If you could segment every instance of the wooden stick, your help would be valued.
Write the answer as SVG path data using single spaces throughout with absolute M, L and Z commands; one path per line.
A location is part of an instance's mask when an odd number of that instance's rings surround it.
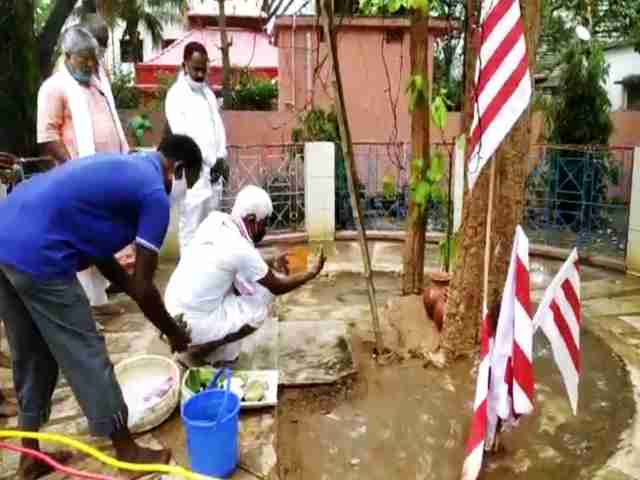
M 336 34 L 333 23 L 333 9 L 332 0 L 324 0 L 321 15 L 325 37 L 328 43 L 332 61 L 334 76 L 333 81 L 334 85 L 337 115 L 341 138 L 341 143 L 346 163 L 346 170 L 351 203 L 358 232 L 359 241 L 364 267 L 364 272 L 368 289 L 368 294 L 377 351 L 378 355 L 385 353 L 383 341 L 379 323 L 378 312 L 366 234 L 359 202 L 356 182 L 357 174 L 353 157 L 353 148 L 351 136 L 346 110 L 337 49 Z

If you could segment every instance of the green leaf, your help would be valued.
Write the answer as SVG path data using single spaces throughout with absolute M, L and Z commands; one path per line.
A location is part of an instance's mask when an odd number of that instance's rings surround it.
M 415 187 L 413 192 L 414 200 L 418 205 L 423 206 L 426 204 L 429 199 L 430 195 L 430 185 L 426 182 L 419 182 Z
M 421 171 L 423 167 L 424 163 L 423 159 L 421 158 L 417 158 L 413 160 L 412 165 L 415 171 L 416 170 Z
M 429 0 L 409 0 L 410 6 L 417 11 L 421 12 L 424 15 L 428 15 L 429 11 Z
M 431 159 L 430 167 L 427 173 L 427 178 L 433 183 L 439 183 L 442 179 L 444 175 L 444 165 L 440 154 L 434 154 Z
M 421 74 L 416 74 L 411 76 L 408 84 L 406 90 L 409 96 L 409 111 L 414 112 L 417 108 L 426 104 L 428 96 L 427 84 L 424 78 Z
M 447 122 L 448 112 L 446 101 L 443 96 L 437 96 L 433 101 L 431 110 L 433 120 L 436 125 L 440 130 L 444 130 L 446 126 Z
M 394 13 L 398 12 L 401 8 L 405 6 L 405 1 L 401 0 L 390 0 L 388 4 L 388 9 L 390 13 Z

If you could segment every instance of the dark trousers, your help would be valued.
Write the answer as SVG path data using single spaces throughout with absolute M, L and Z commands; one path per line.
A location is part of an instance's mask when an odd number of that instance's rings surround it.
M 20 410 L 20 427 L 29 430 L 37 430 L 48 421 L 51 411 L 51 398 L 57 382 L 60 368 L 89 422 L 91 433 L 97 436 L 109 436 L 126 425 L 127 411 L 120 387 L 116 380 L 113 367 L 107 353 L 104 337 L 98 333 L 95 322 L 92 317 L 88 300 L 76 278 L 68 280 L 39 281 L 29 275 L 0 264 L 0 316 L 4 321 L 12 355 L 14 383 Z

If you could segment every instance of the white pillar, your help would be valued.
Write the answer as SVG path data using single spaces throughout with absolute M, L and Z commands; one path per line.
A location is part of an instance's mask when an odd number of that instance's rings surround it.
M 457 232 L 461 224 L 464 193 L 465 157 L 465 135 L 461 135 L 456 141 L 453 159 L 454 163 L 453 170 L 453 206 L 454 210 L 453 215 L 453 229 L 454 233 Z
M 629 227 L 627 243 L 627 256 L 626 261 L 627 271 L 635 275 L 640 275 L 640 147 L 636 147 L 634 151 L 633 165 L 632 186 L 630 202 Z
M 335 235 L 335 144 L 331 142 L 311 142 L 305 144 L 304 157 L 305 191 L 305 225 L 310 240 L 314 241 L 333 240 Z

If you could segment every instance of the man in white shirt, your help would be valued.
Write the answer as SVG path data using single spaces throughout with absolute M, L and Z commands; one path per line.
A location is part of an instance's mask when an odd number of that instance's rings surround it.
M 165 112 L 169 128 L 173 134 L 185 134 L 194 139 L 202 152 L 204 161 L 200 179 L 196 184 L 180 201 L 178 208 L 179 216 L 178 235 L 181 252 L 185 250 L 195 233 L 198 227 L 211 211 L 219 208 L 222 194 L 223 182 L 228 180 L 228 174 L 220 175 L 226 156 L 226 135 L 215 94 L 207 84 L 207 78 L 209 62 L 207 51 L 203 45 L 197 42 L 190 42 L 185 47 L 183 57 L 183 68 L 176 81 L 168 91 L 165 103 Z
M 272 214 L 272 204 L 267 192 L 255 186 L 247 186 L 241 190 L 237 196 L 231 215 L 215 211 L 201 224 L 192 241 L 181 256 L 178 266 L 171 277 L 165 295 L 165 303 L 170 314 L 175 317 L 181 315 L 190 329 L 192 341 L 189 353 L 211 363 L 222 361 L 234 361 L 240 353 L 240 340 L 254 332 L 262 325 L 268 314 L 268 308 L 275 295 L 285 294 L 308 282 L 320 273 L 326 260 L 323 252 L 309 271 L 293 275 L 283 275 L 270 266 L 263 259 L 255 245 L 260 242 L 266 233 L 267 218 Z

